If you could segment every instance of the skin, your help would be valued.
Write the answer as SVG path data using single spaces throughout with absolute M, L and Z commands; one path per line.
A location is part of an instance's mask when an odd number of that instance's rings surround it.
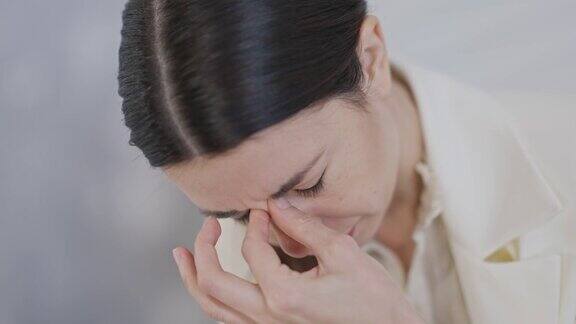
M 417 107 L 406 84 L 392 73 L 382 30 L 377 17 L 368 15 L 361 28 L 358 52 L 369 87 L 366 88 L 368 103 L 364 112 L 352 108 L 350 103 L 337 99 L 326 102 L 323 106 L 304 110 L 290 119 L 266 129 L 228 153 L 208 160 L 200 157 L 193 160 L 163 168 L 167 177 L 179 187 L 196 206 L 210 210 L 251 210 L 251 225 L 254 211 L 272 217 L 269 197 L 282 184 L 319 153 L 324 152 L 309 173 L 294 189 L 303 190 L 313 186 L 325 170 L 323 191 L 313 198 L 299 196 L 294 190 L 283 196 L 296 209 L 317 225 L 316 231 L 326 231 L 344 236 L 354 227 L 352 237 L 358 247 L 374 238 L 389 246 L 401 259 L 407 272 L 414 248 L 411 238 L 416 222 L 415 217 L 422 185 L 414 167 L 424 156 L 423 139 Z M 310 238 L 300 237 L 286 225 L 284 229 L 272 218 L 269 223 L 263 215 L 259 225 L 269 227 L 263 240 L 270 244 L 280 246 L 289 256 L 300 257 L 318 253 L 310 243 L 306 244 Z M 209 299 L 195 282 L 200 275 L 193 264 L 196 256 L 181 247 L 175 254 L 176 259 L 189 268 L 180 271 L 193 297 Z M 206 249 L 219 234 L 219 225 L 212 224 L 204 238 Z M 211 301 L 221 311 L 231 306 L 224 303 Z M 399 297 L 397 302 L 399 310 L 410 312 Z M 228 314 L 236 314 L 236 320 L 241 317 L 246 321 L 249 316 L 228 310 Z M 358 256 L 359 264 L 373 264 Z M 387 282 L 381 289 L 391 290 Z M 325 307 L 336 308 L 333 302 Z M 366 271 L 373 274 L 379 271 Z M 261 251 L 265 245 L 259 245 Z

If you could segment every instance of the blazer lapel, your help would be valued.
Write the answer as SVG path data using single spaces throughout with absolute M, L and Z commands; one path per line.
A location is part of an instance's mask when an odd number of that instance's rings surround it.
M 419 107 L 427 151 L 428 163 L 435 172 L 445 205 L 445 211 L 442 216 L 446 226 L 463 293 L 472 323 L 557 323 L 560 292 L 561 257 L 556 255 L 530 257 L 530 251 L 521 251 L 522 260 L 502 263 L 487 262 L 486 258 L 504 245 L 547 222 L 562 211 L 562 204 L 541 173 L 510 119 L 492 98 L 438 73 L 433 73 L 412 64 L 408 67 L 396 58 L 392 66 L 406 76 L 412 86 Z

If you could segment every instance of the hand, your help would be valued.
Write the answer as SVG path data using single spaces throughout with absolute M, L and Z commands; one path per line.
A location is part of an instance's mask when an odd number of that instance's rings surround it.
M 326 227 L 320 220 L 309 216 L 291 205 L 283 210 L 269 200 L 269 214 L 263 210 L 251 209 L 249 224 L 242 247 L 242 253 L 248 264 L 257 284 L 245 280 L 221 269 L 215 247 L 222 230 L 217 220 L 211 217 L 206 220 L 196 238 L 193 256 L 186 248 L 176 248 L 174 254 L 182 279 L 189 292 L 197 301 L 208 315 L 218 321 L 229 323 L 423 323 L 382 265 L 361 250 L 353 238 Z M 310 249 L 318 259 L 318 266 L 303 273 L 293 271 L 281 262 L 268 240 L 270 215 L 274 223 L 284 232 Z

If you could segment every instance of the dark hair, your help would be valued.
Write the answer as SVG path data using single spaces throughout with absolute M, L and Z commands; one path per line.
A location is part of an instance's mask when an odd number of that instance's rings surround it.
M 221 154 L 235 147 L 257 132 L 282 121 L 311 106 L 335 98 L 343 99 L 360 108 L 365 107 L 366 99 L 362 88 L 363 78 L 362 68 L 357 53 L 360 27 L 367 13 L 366 0 L 128 0 L 123 12 L 119 56 L 118 93 L 123 98 L 122 109 L 125 124 L 131 130 L 129 144 L 142 150 L 152 167 L 165 166 L 187 160 L 199 155 L 210 156 Z

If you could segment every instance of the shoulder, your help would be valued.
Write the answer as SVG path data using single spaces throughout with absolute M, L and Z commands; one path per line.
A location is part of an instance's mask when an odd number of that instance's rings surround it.
M 499 93 L 493 93 L 445 75 L 436 78 L 436 88 L 443 89 L 448 101 L 449 109 L 461 119 L 474 120 L 488 118 L 501 121 L 497 124 L 487 123 L 478 123 L 485 125 L 498 125 L 512 128 L 519 141 L 523 143 L 523 148 L 542 172 L 544 176 L 566 196 L 573 200 L 576 194 L 576 95 L 564 94 L 553 94 L 522 92 L 513 93 L 509 92 Z M 464 110 L 463 106 L 472 107 Z M 466 126 L 474 123 L 466 122 Z
M 576 198 L 576 96 L 572 95 L 550 94 L 537 94 L 524 93 L 520 94 L 507 94 L 499 96 L 500 106 L 510 118 L 526 148 L 544 174 L 552 183 L 557 185 L 562 192 L 572 200 Z
M 550 94 L 523 92 L 519 93 L 492 93 L 449 76 L 437 74 L 429 78 L 430 88 L 440 95 L 438 101 L 451 116 L 458 126 L 446 125 L 448 127 L 465 127 L 462 133 L 475 138 L 476 143 L 490 141 L 480 135 L 500 134 L 502 128 L 510 128 L 521 145 L 522 150 L 544 179 L 546 184 L 557 196 L 562 206 L 562 211 L 538 230 L 534 230 L 529 236 L 534 247 L 543 250 L 576 253 L 576 237 L 573 233 L 576 223 L 576 106 L 576 95 L 564 94 Z M 507 168 L 513 169 L 515 165 L 508 165 Z M 521 191 L 510 194 L 522 195 Z M 555 241 L 554 245 L 548 244 Z
M 572 95 L 548 94 L 509 94 L 501 97 L 502 106 L 510 116 L 515 125 L 528 153 L 540 169 L 542 175 L 557 194 L 563 206 L 563 212 L 540 231 L 532 233 L 535 242 L 557 242 L 556 251 L 563 251 L 569 254 L 576 255 L 576 236 L 573 231 L 576 226 L 576 109 L 576 96 Z

